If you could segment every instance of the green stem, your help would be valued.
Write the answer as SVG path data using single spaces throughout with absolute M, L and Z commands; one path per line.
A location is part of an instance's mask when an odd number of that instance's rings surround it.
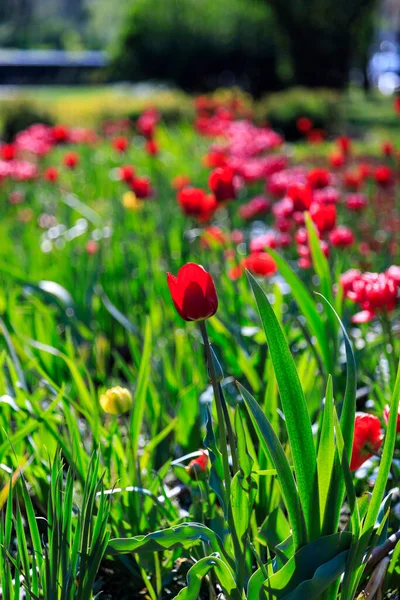
M 390 373 L 390 381 L 394 380 L 395 375 L 396 376 L 398 360 L 397 359 L 395 350 L 395 343 L 393 335 L 391 323 L 388 314 L 386 310 L 382 312 L 381 318 L 382 326 L 383 330 L 387 337 L 387 340 L 391 347 L 391 354 L 388 353 L 385 345 L 385 351 L 388 358 Z
M 236 441 L 231 422 L 226 402 L 224 396 L 221 384 L 219 382 L 218 387 L 219 392 L 226 424 L 227 430 L 228 439 L 231 452 L 233 469 L 233 475 L 240 470 L 239 464 L 236 445 Z
M 218 385 L 215 368 L 207 332 L 205 321 L 200 321 L 199 323 L 201 332 L 203 339 L 206 355 L 206 359 L 213 389 L 217 412 L 220 449 L 222 456 L 225 483 L 225 487 L 227 495 L 227 501 L 229 502 L 230 498 L 231 478 L 228 453 L 226 440 L 227 438 L 224 415 Z

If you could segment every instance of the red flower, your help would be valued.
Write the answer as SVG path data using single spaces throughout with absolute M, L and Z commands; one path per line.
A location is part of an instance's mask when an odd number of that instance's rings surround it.
M 186 472 L 188 473 L 191 478 L 195 480 L 200 479 L 204 476 L 207 471 L 208 463 L 208 455 L 206 451 L 202 450 L 200 456 L 199 456 L 191 461 L 186 468 Z
M 206 228 L 205 228 L 202 234 L 200 242 L 202 248 L 212 248 L 216 247 L 225 246 L 227 242 L 226 236 L 220 228 L 212 225 Z
M 156 126 L 160 118 L 158 111 L 154 109 L 148 109 L 141 114 L 137 121 L 136 127 L 138 132 L 149 140 L 153 137 Z
M 393 143 L 386 141 L 387 142 L 383 142 L 381 146 L 382 150 L 382 152 L 385 156 L 389 157 L 393 155 L 395 149 Z
M 308 210 L 312 202 L 312 198 L 313 194 L 312 188 L 308 185 L 300 183 L 294 183 L 289 186 L 288 190 L 288 194 L 289 198 L 293 201 L 293 206 L 295 211 L 303 211 Z
M 346 188 L 353 191 L 358 191 L 364 182 L 364 178 L 362 172 L 359 170 L 355 171 L 348 171 L 344 174 L 343 181 Z
M 124 153 L 127 149 L 129 145 L 129 143 L 128 139 L 122 136 L 118 137 L 117 137 L 112 140 L 112 145 L 115 150 L 121 153 Z
M 390 408 L 389 405 L 386 405 L 383 412 L 383 417 L 386 424 L 388 424 L 390 412 Z M 396 432 L 399 433 L 400 431 L 400 408 L 399 406 L 398 418 L 397 416 Z
M 323 142 L 326 137 L 326 132 L 322 129 L 314 129 L 307 133 L 307 141 L 311 144 L 318 144 Z
M 167 273 L 167 280 L 173 302 L 177 311 L 181 318 L 187 321 L 199 321 L 204 320 L 212 316 L 216 313 L 218 306 L 218 299 L 213 280 L 209 273 L 200 265 L 193 263 L 188 263 L 181 267 L 176 278 L 172 273 Z
M 95 255 L 97 252 L 99 248 L 99 247 L 98 243 L 94 240 L 89 240 L 86 245 L 86 251 L 88 255 Z
M 347 156 L 351 151 L 351 140 L 348 136 L 342 135 L 343 136 L 339 136 L 336 140 L 336 143 L 344 156 Z
M 208 182 L 211 190 L 214 194 L 217 202 L 221 202 L 234 199 L 236 195 L 236 192 L 234 182 L 234 178 L 235 174 L 232 168 L 226 166 L 224 167 L 218 167 L 210 174 Z
M 355 417 L 354 437 L 351 460 L 350 466 L 350 470 L 355 471 L 369 458 L 378 451 L 381 446 L 383 440 L 383 436 L 381 432 L 381 425 L 379 420 L 376 416 L 366 413 L 357 413 Z
M 210 150 L 208 154 L 204 156 L 202 161 L 204 165 L 209 168 L 214 168 L 218 167 L 225 166 L 227 162 L 227 155 L 225 150 L 216 148 Z
M 393 107 L 396 113 L 400 116 L 400 95 L 395 98 L 393 103 Z
M 138 199 L 142 199 L 147 198 L 153 195 L 153 191 L 149 177 L 143 177 L 135 176 L 130 180 L 129 184 L 133 192 L 134 192 Z
M 354 211 L 360 211 L 364 209 L 366 207 L 367 203 L 367 198 L 362 194 L 350 194 L 346 197 L 345 202 L 345 204 L 348 209 Z
M 321 168 L 314 168 L 309 171 L 307 175 L 307 179 L 310 185 L 314 189 L 319 189 L 323 188 L 327 186 L 331 183 L 331 175 L 327 169 Z
M 313 127 L 313 122 L 307 117 L 301 117 L 297 119 L 296 124 L 297 130 L 301 133 L 308 133 Z
M 203 221 L 209 220 L 214 213 L 217 207 L 217 204 L 214 195 L 208 194 L 200 188 L 186 187 L 179 191 L 177 196 L 178 202 L 182 210 L 186 215 L 195 217 Z
M 391 184 L 393 180 L 393 176 L 392 172 L 390 168 L 384 165 L 380 166 L 375 169 L 374 177 L 377 184 L 382 187 L 387 187 Z
M 46 169 L 44 173 L 44 177 L 47 181 L 52 182 L 58 181 L 59 175 L 57 168 L 51 166 Z
M 258 216 L 264 215 L 268 213 L 271 207 L 269 200 L 264 196 L 257 196 L 251 200 L 246 204 L 241 206 L 239 210 L 239 214 L 242 219 L 247 220 L 251 220 Z
M 61 125 L 56 125 L 52 128 L 51 133 L 55 143 L 64 143 L 68 141 L 69 139 L 70 133 L 68 127 L 60 124 Z
M 79 161 L 79 155 L 75 152 L 70 152 L 66 154 L 65 154 L 63 158 L 63 164 L 68 168 L 73 169 L 78 165 Z
M 191 180 L 190 179 L 187 175 L 181 174 L 182 175 L 178 175 L 172 180 L 171 184 L 174 189 L 178 191 L 190 185 L 191 184 Z
M 3 160 L 8 161 L 12 160 L 15 158 L 17 149 L 15 145 L 16 144 L 3 144 L 0 148 L 0 155 Z
M 329 162 L 332 167 L 337 168 L 341 167 L 344 163 L 344 157 L 342 153 L 337 151 L 333 151 L 329 156 Z
M 120 180 L 125 182 L 128 183 L 133 179 L 135 174 L 135 168 L 129 165 L 124 165 L 120 167 L 119 168 L 118 172 L 119 178 Z
M 151 156 L 156 156 L 159 152 L 159 147 L 157 143 L 154 139 L 150 139 L 146 141 L 145 148 L 146 152 Z
M 352 321 L 356 323 L 364 323 L 369 322 L 374 317 L 377 312 L 384 310 L 388 312 L 392 311 L 396 306 L 398 284 L 396 280 L 389 272 L 383 273 L 361 273 L 355 270 L 351 270 L 341 276 L 341 282 L 345 291 L 345 296 L 354 302 L 360 304 L 362 311 L 353 316 Z
M 353 233 L 348 227 L 344 226 L 339 226 L 332 230 L 329 235 L 329 239 L 332 245 L 336 247 L 340 247 L 342 248 L 347 247 L 353 245 L 355 238 Z
M 313 203 L 310 208 L 310 215 L 317 228 L 320 233 L 324 233 L 330 231 L 335 227 L 336 221 L 336 206 L 333 204 L 324 205 L 315 203 Z
M 258 252 L 250 255 L 242 260 L 242 266 L 247 269 L 252 273 L 256 275 L 263 276 L 268 276 L 272 275 L 277 271 L 277 267 L 275 262 L 272 257 L 268 254 L 263 252 Z

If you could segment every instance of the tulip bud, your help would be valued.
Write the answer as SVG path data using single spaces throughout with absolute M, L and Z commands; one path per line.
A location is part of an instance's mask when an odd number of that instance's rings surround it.
M 192 460 L 186 468 L 186 472 L 188 473 L 192 480 L 199 480 L 204 479 L 207 471 L 208 461 L 208 456 L 207 452 L 204 451 L 196 458 Z
M 100 396 L 100 403 L 104 411 L 110 414 L 116 415 L 124 413 L 129 411 L 131 407 L 132 403 L 132 398 L 131 394 L 128 389 L 124 388 L 120 386 L 116 386 L 107 390 L 105 393 Z

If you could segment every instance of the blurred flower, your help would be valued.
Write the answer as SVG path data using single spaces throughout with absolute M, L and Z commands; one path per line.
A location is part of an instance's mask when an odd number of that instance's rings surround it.
M 382 152 L 385 156 L 389 157 L 393 155 L 395 149 L 393 143 L 392 143 L 389 141 L 384 141 L 381 146 Z
M 303 134 L 310 132 L 310 131 L 313 127 L 313 122 L 307 117 L 303 116 L 303 117 L 298 118 L 296 122 L 296 126 L 298 131 Z
M 51 134 L 55 143 L 57 144 L 62 143 L 69 141 L 69 131 L 68 127 L 60 124 L 59 125 L 55 125 L 51 130 Z
M 336 206 L 332 204 L 324 205 L 316 203 L 313 203 L 310 208 L 310 215 L 319 232 L 322 233 L 328 232 L 334 228 L 336 223 Z
M 157 143 L 154 139 L 150 139 L 146 141 L 145 147 L 145 151 L 151 156 L 156 156 L 159 152 L 159 147 Z
M 118 171 L 118 175 L 120 180 L 125 182 L 128 183 L 132 180 L 135 174 L 135 170 L 133 166 L 129 165 L 123 165 L 119 167 Z
M 204 478 L 207 472 L 208 464 L 208 456 L 207 452 L 203 450 L 200 455 L 196 458 L 192 460 L 186 468 L 186 471 L 193 480 L 198 480 Z
M 112 145 L 115 150 L 121 153 L 124 153 L 127 149 L 129 145 L 129 142 L 127 138 L 122 136 L 118 136 L 120 137 L 115 137 L 112 141 Z
M 277 267 L 275 262 L 272 257 L 268 254 L 264 252 L 258 252 L 254 253 L 243 259 L 241 263 L 242 267 L 248 269 L 252 273 L 259 276 L 271 276 L 277 271 Z
M 135 176 L 130 180 L 129 184 L 133 192 L 136 194 L 137 198 L 142 199 L 151 197 L 153 195 L 153 191 L 149 177 L 143 177 Z
M 3 160 L 8 161 L 12 160 L 15 158 L 17 150 L 15 144 L 3 144 L 0 148 L 0 156 Z
M 307 141 L 311 144 L 317 144 L 322 143 L 325 139 L 327 134 L 326 133 L 323 129 L 313 129 L 307 133 Z
M 187 175 L 181 174 L 182 175 L 178 175 L 172 180 L 171 184 L 174 189 L 178 191 L 190 185 L 191 184 L 191 180 L 190 179 Z
M 351 140 L 348 136 L 344 135 L 341 135 L 335 140 L 336 144 L 341 152 L 343 156 L 347 156 L 350 154 L 352 145 Z
M 388 272 L 384 273 L 361 273 L 354 269 L 345 273 L 340 277 L 340 281 L 344 289 L 346 297 L 361 306 L 362 311 L 353 316 L 352 321 L 356 323 L 365 323 L 371 321 L 376 315 L 376 313 L 383 310 L 389 312 L 393 310 L 396 306 L 397 301 L 398 283 Z
M 160 119 L 160 114 L 155 108 L 151 108 L 144 111 L 139 117 L 136 124 L 137 131 L 142 135 L 149 140 L 152 139 L 155 132 L 155 128 Z
M 226 235 L 223 232 L 219 227 L 212 225 L 203 230 L 200 241 L 201 247 L 206 249 L 209 248 L 221 247 L 226 245 L 227 241 Z
M 65 154 L 63 158 L 63 165 L 70 169 L 74 169 L 79 163 L 79 155 L 75 152 L 69 152 Z
M 141 202 L 133 191 L 127 191 L 123 196 L 122 201 L 124 208 L 125 208 L 129 210 L 137 210 L 142 206 L 143 202 Z
M 116 386 L 107 390 L 105 393 L 100 396 L 100 403 L 102 407 L 105 412 L 110 414 L 117 415 L 122 414 L 129 411 L 132 405 L 132 398 L 131 394 L 129 390 L 120 386 Z
M 215 197 L 217 202 L 221 202 L 234 199 L 236 196 L 236 192 L 234 180 L 235 174 L 233 170 L 229 166 L 216 168 L 210 175 L 208 181 L 209 186 Z
M 320 189 L 330 185 L 332 178 L 331 173 L 326 169 L 317 167 L 310 170 L 307 174 L 307 178 L 308 182 L 313 189 Z
M 367 203 L 367 197 L 362 194 L 356 193 L 358 194 L 348 194 L 345 199 L 345 204 L 348 209 L 352 211 L 360 211 L 364 209 L 366 207 Z
M 23 192 L 16 190 L 14 190 L 9 193 L 9 200 L 10 204 L 15 205 L 21 204 L 24 200 L 25 196 Z
M 312 202 L 313 196 L 313 191 L 310 185 L 302 183 L 294 183 L 289 185 L 287 193 L 288 197 L 292 200 L 293 204 L 293 211 L 303 211 L 308 210 Z
M 393 107 L 395 111 L 399 116 L 400 114 L 400 95 L 396 96 L 393 103 Z
M 247 221 L 266 214 L 270 211 L 271 207 L 270 201 L 264 196 L 257 196 L 249 201 L 247 204 L 242 205 L 239 209 L 239 216 L 243 219 Z
M 177 197 L 178 202 L 181 209 L 186 215 L 195 217 L 202 221 L 207 221 L 214 213 L 217 207 L 217 203 L 213 194 L 208 194 L 200 188 L 190 187 L 185 187 L 178 192 Z
M 334 168 L 338 168 L 344 165 L 345 159 L 342 153 L 336 150 L 329 155 L 329 161 L 330 165 Z
M 338 226 L 332 230 L 329 234 L 329 240 L 333 246 L 342 248 L 352 246 L 355 240 L 353 232 L 349 228 L 345 226 Z
M 390 409 L 389 405 L 386 405 L 383 412 L 383 417 L 386 424 L 387 425 L 389 420 L 390 410 Z M 400 406 L 397 418 L 396 428 L 396 432 L 399 433 L 400 433 Z
M 374 173 L 374 177 L 377 184 L 381 187 L 388 187 L 393 181 L 393 174 L 390 168 L 384 165 L 383 165 L 376 168 Z
M 187 321 L 198 321 L 207 319 L 216 313 L 218 306 L 218 298 L 213 280 L 209 273 L 200 265 L 193 263 L 188 263 L 180 268 L 177 277 L 167 272 L 167 280 L 172 299 L 175 307 L 181 318 Z
M 383 438 L 381 431 L 381 425 L 379 420 L 376 416 L 366 413 L 356 413 L 354 429 L 354 436 L 351 460 L 350 465 L 350 470 L 353 471 L 357 470 L 364 462 L 372 456 L 377 453 L 382 444 Z
M 59 176 L 58 169 L 55 167 L 50 166 L 46 169 L 44 173 L 44 177 L 47 181 L 51 182 L 55 182 L 58 180 Z
M 86 251 L 88 255 L 95 255 L 98 251 L 99 247 L 98 243 L 94 240 L 89 240 L 86 245 Z

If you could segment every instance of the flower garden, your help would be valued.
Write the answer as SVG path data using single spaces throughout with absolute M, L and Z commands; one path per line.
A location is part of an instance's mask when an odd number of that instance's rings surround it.
M 400 584 L 400 370 L 400 245 L 400 150 L 384 137 L 372 152 L 364 141 L 345 135 L 330 136 L 305 115 L 296 120 L 299 144 L 289 143 L 267 123 L 255 118 L 246 102 L 234 94 L 221 101 L 207 95 L 194 99 L 194 118 L 167 124 L 157 109 L 149 106 L 136 119 L 108 118 L 97 130 L 35 123 L 0 146 L 1 241 L 0 246 L 0 586 L 2 599 L 116 599 L 336 600 L 396 598 Z M 400 119 L 400 101 L 395 101 L 391 110 Z

